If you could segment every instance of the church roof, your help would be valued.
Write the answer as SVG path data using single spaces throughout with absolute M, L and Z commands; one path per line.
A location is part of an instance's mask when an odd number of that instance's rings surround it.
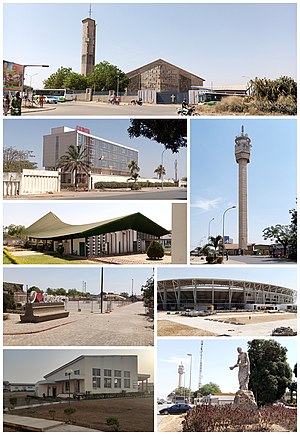
M 129 79 L 137 75 L 155 67 L 158 65 L 160 65 L 164 64 L 176 69 L 180 71 L 182 75 L 187 76 L 190 78 L 194 77 L 195 78 L 205 81 L 206 80 L 202 78 L 181 68 L 162 59 L 158 59 L 156 60 L 151 62 L 138 68 L 127 73 L 126 74 Z
M 130 229 L 142 232 L 159 237 L 171 233 L 145 216 L 138 212 L 133 214 L 98 222 L 78 225 L 63 223 L 54 213 L 50 212 L 25 229 L 25 234 L 29 237 L 39 239 L 45 239 L 58 240 L 68 238 L 73 238 L 73 239 L 103 234 Z

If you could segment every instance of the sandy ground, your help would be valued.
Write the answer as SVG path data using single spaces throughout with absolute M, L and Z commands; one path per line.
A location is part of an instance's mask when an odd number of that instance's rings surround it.
M 275 321 L 279 319 L 281 320 L 294 319 L 298 316 L 292 313 L 280 313 L 270 314 L 272 313 L 256 314 L 247 313 L 242 315 L 232 315 L 227 317 L 223 315 L 221 316 L 220 315 L 214 316 L 210 316 L 209 319 L 214 320 L 218 320 L 222 318 L 223 321 L 236 322 L 244 324 L 253 324 L 269 322 Z
M 176 323 L 166 320 L 160 320 L 158 321 L 157 330 L 157 335 L 160 336 L 171 336 L 169 335 L 176 336 L 214 336 L 218 335 L 207 331 Z
M 89 427 L 106 432 L 112 432 L 106 423 L 106 419 L 113 416 L 117 418 L 120 424 L 120 430 L 123 432 L 153 432 L 154 428 L 153 413 L 154 415 L 154 401 L 152 397 L 147 398 L 101 399 L 91 400 L 86 400 L 71 402 L 71 407 L 77 410 L 71 417 L 72 423 L 81 426 Z M 32 409 L 18 410 L 14 411 L 13 414 L 47 419 L 51 420 L 51 415 L 48 410 L 55 410 L 54 419 L 60 421 L 66 421 L 66 416 L 63 410 L 68 407 L 68 404 L 50 405 Z
M 184 414 L 181 415 L 168 415 L 163 417 L 160 421 L 158 425 L 158 432 L 182 432 L 182 422 L 184 419 Z

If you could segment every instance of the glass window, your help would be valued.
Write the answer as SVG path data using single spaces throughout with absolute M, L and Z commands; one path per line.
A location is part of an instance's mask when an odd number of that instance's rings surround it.
M 121 378 L 115 378 L 114 381 L 114 388 L 121 388 Z
M 117 377 L 121 377 L 122 375 L 122 374 L 121 370 L 114 370 L 114 376 Z
M 104 378 L 104 388 L 112 388 L 112 379 L 110 378 Z
M 130 371 L 124 371 L 124 378 L 130 378 Z
M 80 374 L 80 370 L 74 370 L 74 375 L 79 375 Z
M 93 389 L 96 389 L 101 388 L 101 378 L 99 377 L 93 377 L 92 380 Z
M 112 370 L 108 369 L 104 369 L 104 376 L 110 377 L 112 374 Z
M 92 371 L 92 375 L 95 376 L 101 376 L 101 369 L 95 368 L 93 368 Z
M 130 379 L 124 379 L 124 388 L 130 388 Z

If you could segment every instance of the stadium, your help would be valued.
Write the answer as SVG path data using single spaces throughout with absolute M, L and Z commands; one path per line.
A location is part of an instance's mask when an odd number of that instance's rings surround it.
M 275 310 L 296 311 L 296 291 L 292 289 L 284 287 L 278 285 L 238 280 L 230 279 L 198 278 L 183 278 L 181 279 L 175 279 L 159 280 L 157 283 L 157 310 L 170 311 L 196 310 L 200 311 L 229 310 L 235 309 L 242 310 Z

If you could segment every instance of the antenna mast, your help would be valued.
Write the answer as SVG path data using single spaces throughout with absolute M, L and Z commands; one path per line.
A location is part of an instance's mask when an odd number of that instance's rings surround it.
M 92 7 L 90 3 L 89 12 L 89 18 L 91 18 L 92 14 Z

